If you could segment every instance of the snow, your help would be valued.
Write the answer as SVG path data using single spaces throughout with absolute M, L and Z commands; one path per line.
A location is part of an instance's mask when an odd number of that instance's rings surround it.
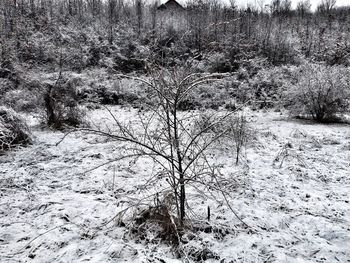
M 222 195 L 214 191 L 211 196 L 206 189 L 189 189 L 188 197 L 192 217 L 205 222 L 207 207 L 211 208 L 212 219 L 209 224 L 214 228 L 227 230 L 225 234 L 218 232 L 211 233 L 199 232 L 184 246 L 189 252 L 192 248 L 209 249 L 221 259 L 208 259 L 207 262 L 346 262 L 350 260 L 350 130 L 347 124 L 317 124 L 309 121 L 293 120 L 283 113 L 246 111 L 247 116 L 256 131 L 256 138 L 246 150 L 246 157 L 239 166 L 235 166 L 234 150 L 229 148 L 213 151 L 210 158 L 223 166 L 221 172 L 227 179 L 230 205 L 252 230 L 245 229 L 226 204 Z M 146 188 L 146 182 L 152 174 L 153 165 L 149 160 L 140 159 L 135 162 L 124 160 L 98 167 L 112 160 L 126 148 L 127 144 L 99 138 L 90 134 L 77 133 L 69 135 L 57 146 L 64 133 L 40 129 L 34 118 L 27 118 L 34 135 L 34 143 L 30 147 L 17 149 L 0 158 L 0 262 L 181 262 L 172 248 L 163 242 L 156 240 L 148 242 L 137 239 L 128 229 L 117 224 L 114 216 L 132 203 L 142 202 L 144 208 L 154 200 L 148 197 L 156 191 L 167 187 L 166 182 L 154 179 Z M 112 121 L 105 109 L 89 112 L 89 118 L 97 125 L 101 123 L 112 128 Z M 117 117 L 126 120 L 134 119 L 137 114 L 135 109 L 112 107 Z M 127 210 L 126 220 L 132 216 L 135 210 Z

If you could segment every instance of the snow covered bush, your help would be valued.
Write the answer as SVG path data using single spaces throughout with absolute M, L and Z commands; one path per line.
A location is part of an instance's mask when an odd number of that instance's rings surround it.
M 228 135 L 231 140 L 233 140 L 234 144 L 234 148 L 236 156 L 236 165 L 238 165 L 240 157 L 241 157 L 242 153 L 242 151 L 253 138 L 254 132 L 252 128 L 250 126 L 246 117 L 243 114 L 238 116 L 234 116 L 229 119 L 229 123 L 230 127 Z
M 295 67 L 293 66 L 281 66 L 277 67 L 271 67 L 262 69 L 253 77 L 249 81 L 252 100 L 257 108 L 271 108 L 279 105 L 281 99 L 282 91 L 289 87 L 296 82 L 295 78 L 293 74 Z
M 229 72 L 232 70 L 232 66 L 230 61 L 226 58 L 224 53 L 216 52 L 210 56 L 208 60 L 209 60 L 209 71 L 212 72 L 217 72 L 224 73 Z
M 109 80 L 102 82 L 101 79 L 95 80 L 95 79 L 87 85 L 82 85 L 80 88 L 79 86 L 78 95 L 80 99 L 86 102 L 90 102 L 98 104 L 107 105 L 131 105 L 136 106 L 140 104 L 147 96 L 147 88 L 134 81 L 128 80 L 119 81 Z
M 203 84 L 195 90 L 191 91 L 186 98 L 179 103 L 179 109 L 184 111 L 196 109 L 212 109 L 217 110 L 222 106 L 226 107 L 226 103 L 233 102 L 229 99 L 231 99 L 228 88 L 225 81 L 221 80 L 214 83 Z
M 299 80 L 297 84 L 289 91 L 287 91 L 287 100 L 289 101 L 291 113 L 298 116 L 310 116 L 315 120 L 321 122 L 334 121 L 338 119 L 337 115 L 348 111 L 350 104 L 350 70 L 340 66 L 327 67 L 322 65 L 313 64 L 305 66 L 301 69 Z
M 129 73 L 135 71 L 139 71 L 141 72 L 145 70 L 147 57 L 149 56 L 149 52 L 148 48 L 135 41 L 128 41 L 127 44 L 122 47 L 119 52 L 116 51 L 114 55 L 114 62 L 113 69 L 119 72 L 125 73 Z
M 343 65 L 349 67 L 350 65 L 350 47 L 344 43 L 337 43 L 332 47 L 327 49 L 322 55 L 323 60 L 327 62 L 328 65 Z
M 214 111 L 206 111 L 198 115 L 197 119 L 194 123 L 195 129 L 199 130 L 203 130 L 207 133 L 217 134 L 224 133 L 224 139 L 234 150 L 236 157 L 236 164 L 238 166 L 239 160 L 242 156 L 242 150 L 247 147 L 249 143 L 255 139 L 254 132 L 248 120 L 244 114 L 235 114 L 231 116 L 221 123 L 216 123 L 217 115 Z M 237 109 L 231 110 L 233 111 L 238 110 Z
M 40 96 L 41 88 L 43 84 L 39 81 L 34 80 L 30 81 L 23 80 L 20 86 L 5 93 L 3 97 L 3 101 L 4 105 L 9 106 L 17 112 L 27 112 L 25 113 L 33 112 L 37 112 L 40 108 L 41 105 L 40 102 L 41 97 Z
M 67 80 L 60 76 L 54 85 L 48 85 L 45 92 L 44 97 L 44 105 L 46 116 L 46 121 L 47 125 L 53 128 L 57 129 L 61 129 L 65 126 L 79 126 L 83 122 L 84 112 L 79 108 L 78 101 L 78 96 L 76 88 L 78 79 Z
M 2 106 L 0 109 L 0 154 L 16 146 L 29 144 L 31 142 L 29 129 L 23 120 L 11 109 Z

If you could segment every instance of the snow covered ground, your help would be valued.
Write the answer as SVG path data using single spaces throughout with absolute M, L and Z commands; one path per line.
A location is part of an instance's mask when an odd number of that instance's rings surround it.
M 222 173 L 232 182 L 236 182 L 230 191 L 230 205 L 253 230 L 246 230 L 237 219 L 219 194 L 212 198 L 191 190 L 188 195 L 193 212 L 199 219 L 206 220 L 207 205 L 211 207 L 211 225 L 226 231 L 214 233 L 200 232 L 185 245 L 185 249 L 209 250 L 216 256 L 206 262 L 350 262 L 350 126 L 345 124 L 316 124 L 311 122 L 288 119 L 287 115 L 275 112 L 248 112 L 247 116 L 256 131 L 256 139 L 246 151 L 246 158 L 237 168 L 234 163 L 234 150 L 214 151 L 212 158 L 222 165 Z M 126 160 L 97 167 L 112 160 L 126 145 L 84 134 L 72 134 L 56 147 L 64 133 L 39 129 L 35 121 L 28 120 L 33 124 L 34 144 L 26 148 L 18 149 L 0 157 L 0 262 L 179 262 L 172 248 L 159 240 L 141 240 L 133 235 L 127 228 L 116 224 L 115 215 L 132 203 L 152 204 L 152 200 L 146 198 L 157 189 L 167 187 L 161 180 L 146 184 L 152 169 L 152 164 L 142 159 L 133 164 Z M 136 110 L 114 107 L 115 115 L 128 119 L 135 115 Z M 103 116 L 107 116 L 103 110 L 96 110 L 89 115 L 97 122 L 104 122 Z

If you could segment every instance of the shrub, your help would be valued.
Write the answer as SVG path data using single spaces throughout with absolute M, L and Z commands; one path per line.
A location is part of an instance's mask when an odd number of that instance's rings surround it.
M 11 149 L 16 146 L 21 145 L 26 145 L 31 142 L 29 129 L 23 120 L 12 110 L 8 108 L 4 107 L 0 107 L 0 154 L 6 151 Z
M 80 99 L 86 102 L 91 102 L 104 105 L 130 105 L 137 106 L 144 100 L 147 95 L 147 91 L 146 88 L 139 84 L 129 80 L 117 81 L 113 81 L 109 80 L 102 82 L 100 78 L 100 82 L 94 81 L 91 82 L 87 85 L 81 86 L 78 92 L 78 95 Z
M 113 69 L 120 72 L 125 73 L 129 73 L 135 71 L 144 71 L 146 66 L 145 62 L 147 58 L 148 54 L 148 49 L 145 47 L 136 42 L 128 42 L 128 44 L 122 48 L 121 47 L 120 54 L 118 51 L 114 56 L 114 64 Z
M 15 86 L 12 81 L 0 77 L 0 101 L 4 100 L 3 99 L 3 97 L 6 93 L 15 89 Z
M 3 95 L 3 101 L 4 105 L 9 106 L 17 112 L 27 112 L 25 113 L 33 112 L 37 112 L 40 108 L 41 104 L 40 103 L 40 95 L 42 84 L 40 81 L 24 81 L 18 88 L 10 90 Z
M 324 122 L 335 121 L 339 118 L 336 116 L 349 110 L 350 100 L 350 70 L 340 66 L 327 67 L 322 65 L 309 65 L 303 67 L 301 70 L 299 81 L 287 94 L 289 103 L 289 107 L 294 115 L 300 116 L 305 115 L 311 116 L 315 121 Z
M 76 89 L 77 79 L 65 80 L 61 76 L 55 85 L 47 85 L 46 90 L 44 94 L 44 105 L 46 116 L 46 121 L 47 125 L 53 128 L 58 129 L 62 129 L 65 125 L 70 126 L 77 126 L 83 122 L 84 112 L 79 108 L 78 101 L 78 95 Z
M 89 56 L 87 64 L 89 66 L 95 67 L 93 66 L 98 66 L 101 59 L 101 51 L 100 47 L 97 46 L 93 44 L 90 48 L 88 52 L 89 52 Z
M 295 64 L 297 61 L 297 54 L 294 49 L 292 36 L 276 31 L 275 33 L 271 35 L 270 39 L 264 43 L 261 47 L 262 54 L 265 55 L 268 61 L 274 65 L 289 64 Z
M 212 72 L 218 72 L 222 73 L 231 72 L 233 68 L 231 65 L 231 62 L 225 56 L 225 54 L 216 52 L 217 53 L 215 53 L 209 57 L 209 71 Z
M 4 105 L 8 106 L 14 109 L 15 111 L 20 112 L 35 112 L 37 109 L 38 105 L 36 93 L 23 89 L 17 89 L 8 92 L 4 95 L 3 100 Z
M 280 66 L 276 67 L 272 67 L 260 70 L 256 75 L 249 80 L 249 84 L 251 87 L 250 91 L 252 92 L 251 97 L 253 98 L 255 106 L 259 108 L 271 108 L 278 105 L 281 100 L 282 91 L 290 87 L 293 82 L 296 82 L 293 77 L 293 70 L 296 68 L 293 66 Z
M 323 53 L 323 57 L 327 64 L 332 66 L 333 65 L 341 65 L 349 67 L 350 65 L 350 47 L 346 45 L 343 43 L 337 43 L 337 44 Z
M 236 157 L 236 166 L 239 162 L 239 159 L 242 154 L 242 150 L 247 147 L 249 143 L 255 139 L 254 133 L 255 132 L 248 121 L 244 114 L 236 114 L 229 117 L 224 123 L 215 124 L 217 117 L 214 112 L 207 111 L 200 114 L 194 124 L 195 130 L 204 130 L 208 133 L 218 134 L 223 133 L 225 134 L 224 138 L 232 144 L 234 148 Z M 236 111 L 239 109 L 235 108 L 235 109 L 231 111 Z
M 243 115 L 231 117 L 229 121 L 230 129 L 228 134 L 229 138 L 233 140 L 235 146 L 236 162 L 236 166 L 239 162 L 239 159 L 242 153 L 242 149 L 246 147 L 249 142 L 253 139 L 253 136 L 254 132 L 250 126 L 246 117 L 242 114 Z

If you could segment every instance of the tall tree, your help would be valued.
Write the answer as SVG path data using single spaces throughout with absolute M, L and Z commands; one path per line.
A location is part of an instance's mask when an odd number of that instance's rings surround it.
M 107 4 L 108 9 L 107 13 L 108 13 L 109 33 L 108 40 L 110 45 L 114 44 L 113 43 L 114 37 L 114 25 L 117 19 L 116 13 L 116 9 L 117 5 L 116 0 L 108 0 Z
M 135 6 L 136 8 L 137 24 L 137 33 L 138 37 L 140 37 L 142 28 L 143 20 L 143 9 L 142 11 L 143 5 L 142 0 L 136 0 Z
M 311 5 L 310 0 L 302 0 L 297 3 L 297 5 L 296 10 L 298 15 L 301 16 L 302 19 L 307 15 L 311 13 Z

